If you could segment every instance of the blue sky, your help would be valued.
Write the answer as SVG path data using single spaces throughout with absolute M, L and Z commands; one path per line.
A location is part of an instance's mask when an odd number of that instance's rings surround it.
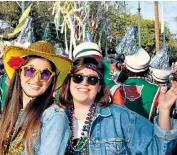
M 164 1 L 164 18 L 166 26 L 169 28 L 171 33 L 173 34 L 177 34 L 177 21 L 175 21 L 175 17 L 177 16 L 177 1 Z M 141 6 L 141 14 L 144 19 L 148 19 L 155 20 L 154 5 L 154 1 L 142 1 L 140 2 Z M 126 1 L 127 5 L 127 8 L 131 8 L 130 12 L 133 14 L 135 14 L 137 13 L 138 1 Z M 159 1 L 159 8 L 158 6 L 159 12 L 159 21 L 161 21 L 162 7 L 162 1 Z

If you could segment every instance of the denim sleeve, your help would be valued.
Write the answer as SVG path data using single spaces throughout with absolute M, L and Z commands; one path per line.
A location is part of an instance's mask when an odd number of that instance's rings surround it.
M 39 150 L 38 155 L 63 155 L 65 152 L 66 147 L 69 139 L 70 138 L 70 134 L 69 123 L 66 115 L 64 112 L 58 111 L 59 112 L 55 112 L 50 118 L 46 120 L 41 129 L 41 142 Z
M 177 140 L 177 129 L 176 125 L 175 120 L 171 120 L 172 128 L 172 130 L 168 131 L 166 131 L 157 124 L 158 117 L 155 117 L 154 120 L 154 125 L 145 118 L 137 114 L 134 114 L 134 118 L 132 122 L 131 121 L 132 124 L 129 131 L 131 131 L 129 136 L 131 136 L 129 139 L 129 146 L 131 150 L 134 154 L 140 154 L 138 153 L 145 155 L 165 155 L 169 152 L 175 147 Z

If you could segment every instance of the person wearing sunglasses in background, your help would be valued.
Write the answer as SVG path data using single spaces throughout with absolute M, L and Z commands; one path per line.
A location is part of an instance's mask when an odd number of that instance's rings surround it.
M 39 41 L 34 43 L 33 43 L 27 48 L 15 46 L 9 46 L 4 49 L 4 65 L 8 76 L 11 80 L 2 114 L 2 118 L 0 121 L 0 154 L 3 155 L 11 154 L 16 155 L 33 155 L 31 154 L 40 155 L 48 155 L 52 153 L 52 155 L 63 155 L 70 136 L 69 122 L 63 109 L 60 108 L 54 101 L 53 94 L 54 90 L 61 86 L 71 67 L 71 61 L 64 57 L 57 55 L 52 45 L 45 41 Z
M 166 92 L 166 88 L 162 89 L 159 99 L 159 116 L 155 118 L 154 125 L 145 118 L 121 105 L 112 104 L 111 99 L 110 91 L 103 78 L 106 71 L 103 62 L 92 57 L 81 57 L 74 60 L 72 68 L 70 73 L 67 77 L 61 88 L 59 97 L 61 104 L 67 107 L 66 110 L 70 123 L 70 127 L 72 131 L 72 135 L 67 148 L 66 153 L 68 155 L 76 154 L 93 155 L 97 154 L 101 155 L 112 154 L 132 154 L 155 155 L 163 155 L 172 150 L 176 143 L 177 132 L 177 128 L 175 128 L 175 120 L 170 120 L 169 115 L 170 109 L 177 98 L 177 84 L 175 81 L 168 92 Z

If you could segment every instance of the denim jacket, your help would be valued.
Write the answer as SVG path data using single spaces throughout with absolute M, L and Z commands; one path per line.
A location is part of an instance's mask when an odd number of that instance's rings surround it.
M 165 155 L 175 147 L 177 139 L 177 123 L 175 120 L 171 120 L 171 124 L 172 130 L 166 131 L 158 126 L 158 117 L 154 117 L 154 125 L 145 118 L 134 112 L 128 109 L 124 106 L 113 104 L 105 108 L 97 107 L 94 120 L 91 125 L 91 129 L 89 135 L 90 138 L 88 139 L 89 143 L 89 151 L 90 155 L 130 155 L 135 154 L 140 155 Z
M 71 134 L 69 126 L 69 122 L 65 113 L 63 109 L 59 108 L 57 105 L 53 104 L 53 105 L 46 109 L 43 114 L 41 120 L 41 126 L 39 138 L 36 144 L 32 147 L 34 154 L 35 155 L 63 155 L 65 152 L 66 147 Z M 28 155 L 25 148 L 25 150 L 19 155 Z

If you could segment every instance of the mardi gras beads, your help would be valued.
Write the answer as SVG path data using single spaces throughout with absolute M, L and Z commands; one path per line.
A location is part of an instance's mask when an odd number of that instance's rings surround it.
M 69 109 L 69 122 L 72 133 L 72 136 L 70 141 L 69 141 L 67 153 L 65 154 L 82 155 L 89 155 L 88 143 L 89 137 L 89 133 L 91 125 L 92 122 L 94 117 L 96 106 L 95 102 L 94 104 L 92 104 L 90 108 L 85 121 L 83 126 L 81 136 L 78 140 L 74 139 L 74 134 L 73 119 L 73 115 L 74 111 L 73 113 L 74 108 Z

